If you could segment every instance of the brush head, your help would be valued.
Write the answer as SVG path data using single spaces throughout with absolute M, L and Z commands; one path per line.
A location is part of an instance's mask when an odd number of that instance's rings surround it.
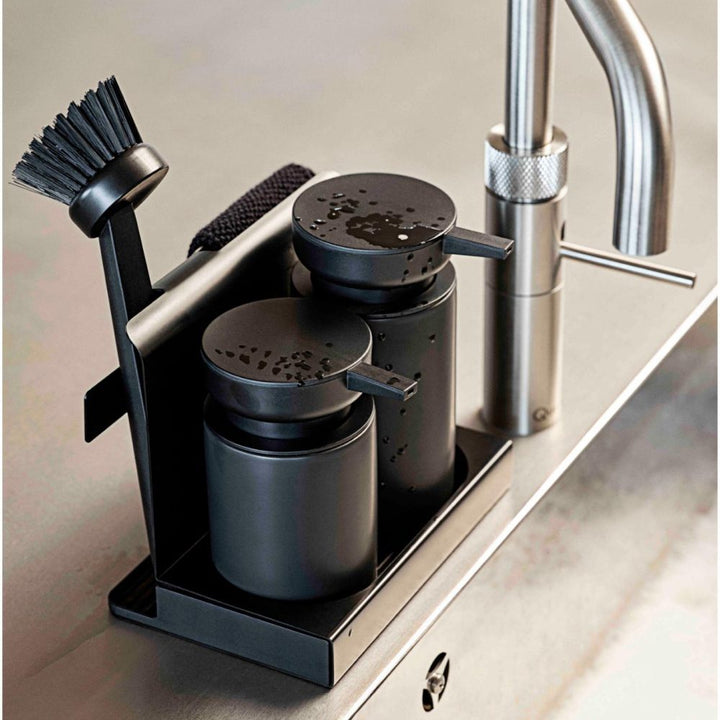
M 13 171 L 13 183 L 69 205 L 71 217 L 88 236 L 96 237 L 110 214 L 122 203 L 137 205 L 154 189 L 167 172 L 168 166 L 152 148 L 144 144 L 114 75 L 98 85 L 97 89 L 88 91 L 79 103 L 71 103 L 65 115 L 57 115 L 53 123 L 43 129 L 41 135 L 32 140 L 29 148 Z

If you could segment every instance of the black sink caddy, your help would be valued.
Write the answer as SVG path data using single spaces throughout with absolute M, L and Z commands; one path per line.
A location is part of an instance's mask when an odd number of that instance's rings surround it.
M 294 601 L 265 599 L 240 590 L 220 575 L 212 563 L 209 541 L 207 491 L 203 453 L 203 405 L 206 393 L 200 349 L 202 334 L 212 320 L 235 306 L 258 299 L 287 296 L 290 286 L 290 270 L 297 261 L 292 248 L 292 204 L 313 179 L 219 251 L 200 250 L 155 285 L 158 298 L 128 323 L 128 335 L 134 344 L 141 378 L 147 427 L 148 469 L 142 481 L 150 555 L 110 593 L 110 609 L 120 618 L 158 629 L 289 673 L 328 687 L 333 686 L 510 486 L 511 442 L 472 430 L 457 427 L 452 489 L 430 516 L 408 517 L 401 532 L 381 535 L 376 580 L 369 587 L 353 595 L 328 600 Z M 117 370 L 85 395 L 86 439 L 91 440 L 128 410 L 120 374 Z M 193 304 L 178 323 L 162 325 L 162 294 L 173 294 Z M 197 294 L 198 280 L 212 263 L 219 267 L 233 257 L 232 271 Z M 150 342 L 142 336 L 143 323 L 150 327 L 155 320 L 159 330 Z

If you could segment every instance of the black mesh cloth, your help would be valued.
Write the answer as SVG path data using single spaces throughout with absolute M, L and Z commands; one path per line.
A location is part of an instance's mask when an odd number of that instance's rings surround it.
M 231 241 L 298 188 L 314 176 L 314 171 L 296 164 L 287 164 L 247 192 L 196 234 L 190 245 L 188 256 L 198 249 L 218 250 Z

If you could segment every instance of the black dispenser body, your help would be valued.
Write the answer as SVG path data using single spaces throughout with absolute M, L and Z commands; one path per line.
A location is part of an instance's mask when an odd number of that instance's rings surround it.
M 309 271 L 299 263 L 293 271 L 293 287 L 300 296 L 324 297 L 332 302 L 340 303 L 363 318 L 370 328 L 373 336 L 372 364 L 415 379 L 418 383 L 418 392 L 411 402 L 403 406 L 384 398 L 376 398 L 378 450 L 379 512 L 382 533 L 405 533 L 408 526 L 423 524 L 451 494 L 453 490 L 456 436 L 455 401 L 456 278 L 454 268 L 449 263 L 425 286 L 417 289 L 416 294 L 388 304 L 364 303 L 344 297 L 341 292 L 315 288 Z
M 259 596 L 285 600 L 302 600 L 347 595 L 367 587 L 376 578 L 377 550 L 377 524 L 375 415 L 372 398 L 363 397 L 351 406 L 349 415 L 321 439 L 316 436 L 301 440 L 268 440 L 241 431 L 229 423 L 218 406 L 209 401 L 205 417 L 205 455 L 212 559 L 217 570 L 234 585 Z

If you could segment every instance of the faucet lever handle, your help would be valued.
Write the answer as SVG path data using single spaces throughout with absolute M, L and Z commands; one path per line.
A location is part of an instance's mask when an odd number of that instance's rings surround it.
M 445 254 L 450 254 L 472 256 L 503 260 L 512 252 L 514 241 L 509 239 L 491 235 L 455 226 L 448 235 L 444 236 L 442 249 Z
M 690 288 L 694 287 L 697 273 L 651 263 L 635 258 L 624 257 L 616 253 L 606 252 L 562 241 L 560 245 L 560 253 L 561 257 L 641 276 Z

